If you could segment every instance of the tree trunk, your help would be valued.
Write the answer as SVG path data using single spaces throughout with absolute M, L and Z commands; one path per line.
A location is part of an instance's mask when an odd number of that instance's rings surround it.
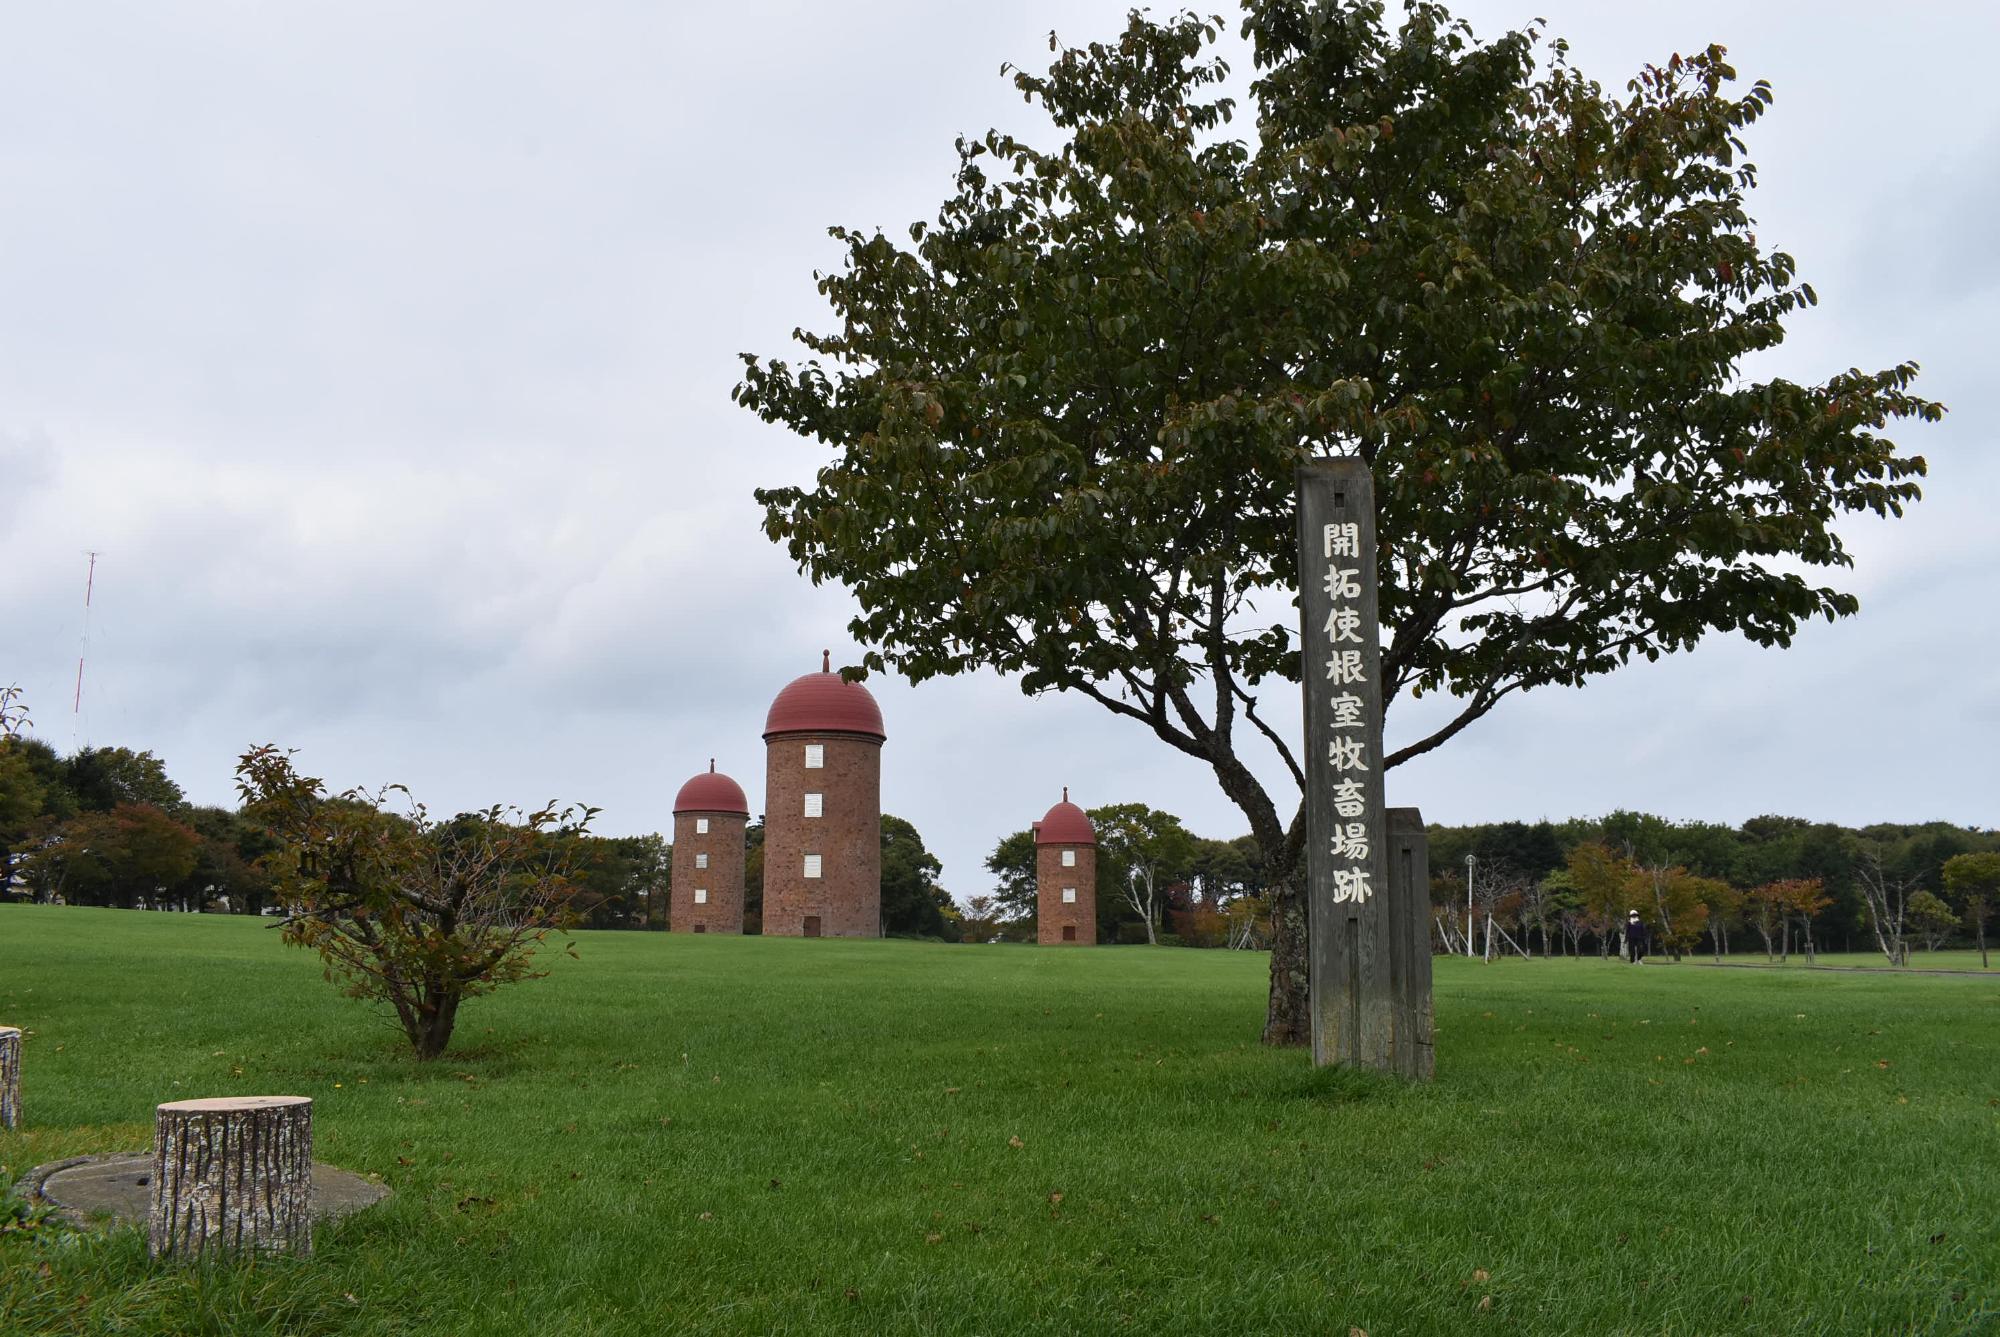
M 1276 1046 L 1308 1046 L 1311 1041 L 1311 1023 L 1309 1007 L 1309 942 L 1303 898 L 1286 884 L 1272 888 L 1272 941 L 1270 987 L 1263 1043 Z
M 447 1047 L 455 1026 L 456 1013 L 460 1000 L 459 995 L 447 993 L 436 999 L 422 1014 L 419 1023 L 409 1034 L 418 1060 L 428 1062 L 441 1056 Z
M 312 1121 L 309 1097 L 267 1096 L 180 1101 L 158 1106 L 149 1226 L 150 1255 L 197 1259 L 253 1252 L 311 1253 Z
M 20 1124 L 20 1075 L 23 1040 L 22 1031 L 12 1027 L 0 1027 L 0 1130 L 14 1130 Z

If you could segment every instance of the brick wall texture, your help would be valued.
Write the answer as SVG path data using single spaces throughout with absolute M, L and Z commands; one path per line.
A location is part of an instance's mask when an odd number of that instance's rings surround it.
M 683 812 L 674 814 L 674 839 L 672 855 L 670 928 L 672 932 L 743 933 L 745 895 L 745 832 L 748 820 L 743 814 Z M 697 818 L 707 818 L 709 828 L 707 834 L 697 834 Z M 696 889 L 707 891 L 706 904 L 695 904 Z M 696 867 L 698 853 L 709 856 L 705 870 Z
M 1094 846 L 1046 844 L 1037 846 L 1037 942 L 1046 945 L 1091 945 L 1096 941 L 1096 883 L 1095 850 Z M 1075 867 L 1063 867 L 1062 851 L 1075 850 Z M 1076 902 L 1065 905 L 1062 893 L 1067 886 L 1076 889 Z
M 767 739 L 763 934 L 770 936 L 807 936 L 814 920 L 820 937 L 880 937 L 881 860 L 880 777 L 881 742 L 872 738 L 840 733 L 786 733 Z M 825 767 L 810 770 L 805 767 L 806 745 L 823 744 Z M 822 794 L 821 817 L 803 816 L 807 793 Z M 804 877 L 804 855 L 820 854 L 820 878 Z

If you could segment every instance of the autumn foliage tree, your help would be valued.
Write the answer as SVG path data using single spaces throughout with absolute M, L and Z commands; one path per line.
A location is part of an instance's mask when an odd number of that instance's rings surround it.
M 1820 878 L 1807 879 L 1781 879 L 1759 885 L 1744 892 L 1745 914 L 1764 942 L 1769 960 L 1788 959 L 1791 942 L 1790 930 L 1794 922 L 1801 923 L 1806 941 L 1810 947 L 1810 928 L 1814 916 L 1831 904 Z
M 129 908 L 183 882 L 195 869 L 201 841 L 195 830 L 151 804 L 122 802 L 108 811 L 85 812 L 63 824 L 52 839 L 27 859 L 26 877 L 31 884 L 72 900 L 80 899 Z
M 330 794 L 319 779 L 299 773 L 289 753 L 267 745 L 245 752 L 237 767 L 238 789 L 248 814 L 270 834 L 278 847 L 264 858 L 285 914 L 284 939 L 319 953 L 328 977 L 351 996 L 388 1004 L 420 1061 L 434 1059 L 445 1052 L 463 1002 L 513 982 L 539 977 L 533 957 L 551 934 L 573 923 L 576 888 L 570 863 L 595 809 L 546 807 L 530 813 L 500 806 L 438 822 L 401 787 Z M 385 806 L 392 793 L 406 801 L 400 813 Z
M 1601 842 L 1589 841 L 1575 845 L 1566 856 L 1566 868 L 1572 889 L 1578 898 L 1589 926 L 1606 945 L 1621 932 L 1629 912 L 1640 907 L 1642 892 L 1638 871 L 1632 861 Z
M 860 672 L 896 670 L 914 681 L 987 668 L 1092 699 L 1208 767 L 1255 835 L 1274 924 L 1266 1040 L 1302 1044 L 1309 1033 L 1298 744 L 1259 713 L 1270 685 L 1297 683 L 1293 474 L 1312 457 L 1356 454 L 1372 466 L 1379 505 L 1383 702 L 1450 692 L 1458 707 L 1380 761 L 1386 769 L 1441 745 L 1512 695 L 1691 647 L 1713 630 L 1784 646 L 1806 618 L 1852 615 L 1855 596 L 1807 575 L 1851 564 L 1836 523 L 1849 513 L 1901 514 L 1926 467 L 1885 435 L 1893 422 L 1942 412 L 1912 392 L 1914 365 L 1838 372 L 1815 385 L 1743 372 L 1815 298 L 1789 256 L 1758 239 L 1745 137 L 1773 101 L 1764 83 L 1740 88 L 1720 46 L 1645 68 L 1618 94 L 1569 65 L 1565 46 L 1524 30 L 1482 42 L 1438 4 L 1416 0 L 1392 28 L 1380 0 L 1247 0 L 1241 29 L 1254 54 L 1253 125 L 1236 137 L 1217 20 L 1135 12 L 1118 38 L 1054 50 L 1046 73 L 1012 73 L 1055 130 L 1039 142 L 997 130 L 959 142 L 957 175 L 936 216 L 899 236 L 835 227 L 842 258 L 818 286 L 833 312 L 800 365 L 747 354 L 736 401 L 830 449 L 813 485 L 760 490 L 767 530 L 814 580 L 841 581 L 859 601 Z

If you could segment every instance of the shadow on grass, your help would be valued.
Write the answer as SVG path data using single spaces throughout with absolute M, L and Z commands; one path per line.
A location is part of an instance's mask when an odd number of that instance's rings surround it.
M 1330 1066 L 1321 1068 L 1310 1068 L 1290 1080 L 1282 1089 L 1287 1096 L 1320 1105 L 1344 1105 L 1399 1100 L 1411 1091 L 1410 1085 L 1397 1077 L 1364 1069 L 1340 1066 Z

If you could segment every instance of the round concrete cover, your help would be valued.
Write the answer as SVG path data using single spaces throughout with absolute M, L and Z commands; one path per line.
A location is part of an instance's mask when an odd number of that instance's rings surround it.
M 34 1168 L 27 1178 L 27 1192 L 55 1208 L 66 1220 L 80 1225 L 107 1214 L 118 1224 L 145 1224 L 150 1207 L 152 1155 L 141 1153 L 77 1158 Z M 324 1164 L 313 1164 L 313 1213 L 319 1219 L 339 1218 L 370 1206 L 390 1195 L 389 1187 Z

